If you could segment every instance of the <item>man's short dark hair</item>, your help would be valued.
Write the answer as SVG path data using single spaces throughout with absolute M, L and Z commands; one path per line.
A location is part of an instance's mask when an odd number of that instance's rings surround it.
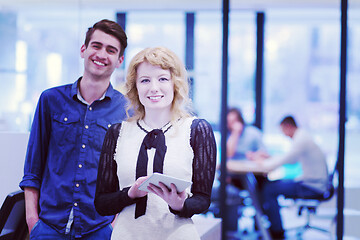
M 282 121 L 281 120 L 280 125 L 287 124 L 287 125 L 291 125 L 295 127 L 297 127 L 296 121 L 295 120 L 293 116 L 289 115 L 285 117 L 284 117 Z
M 85 42 L 85 46 L 88 47 L 88 45 L 92 36 L 95 31 L 95 30 L 99 30 L 105 33 L 113 36 L 117 39 L 118 39 L 121 45 L 121 47 L 119 57 L 123 56 L 125 49 L 127 46 L 127 37 L 125 32 L 121 26 L 117 23 L 113 21 L 105 19 L 102 20 L 94 24 L 92 27 L 88 28 L 88 30 L 86 34 Z

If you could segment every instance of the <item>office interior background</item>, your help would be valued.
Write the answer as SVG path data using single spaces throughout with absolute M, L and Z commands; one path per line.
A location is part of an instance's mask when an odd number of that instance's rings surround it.
M 0 63 L 0 132 L 28 133 L 39 95 L 43 90 L 55 86 L 74 82 L 82 73 L 82 60 L 80 56 L 80 48 L 84 41 L 86 29 L 102 18 L 116 20 L 119 13 L 126 18 L 125 27 L 129 42 L 123 66 L 113 74 L 112 84 L 122 92 L 127 66 L 132 56 L 145 47 L 162 45 L 171 49 L 186 62 L 186 27 L 188 16 L 192 16 L 194 45 L 193 58 L 189 72 L 192 82 L 192 95 L 195 111 L 199 117 L 207 119 L 216 131 L 220 131 L 222 55 L 222 16 L 221 1 L 192 0 L 172 1 L 161 0 L 153 1 L 140 0 L 132 1 L 54 0 L 50 1 L 24 0 L 7 1 L 0 0 L 0 42 L 1 46 Z M 301 126 L 309 129 L 328 156 L 329 169 L 332 170 L 337 159 L 339 134 L 340 52 L 340 0 L 301 0 L 285 1 L 257 0 L 249 1 L 235 0 L 230 2 L 229 28 L 228 105 L 241 108 L 248 125 L 255 122 L 256 17 L 258 12 L 264 13 L 263 111 L 262 122 L 265 142 L 271 154 L 279 154 L 287 149 L 289 142 L 280 132 L 279 122 L 286 114 L 293 114 Z M 345 209 L 357 210 L 357 221 L 360 221 L 360 207 L 354 199 L 360 197 L 360 150 L 358 146 L 360 141 L 360 0 L 348 0 L 348 14 L 346 132 L 345 147 Z M 296 166 L 290 167 L 281 172 L 285 177 L 296 173 Z

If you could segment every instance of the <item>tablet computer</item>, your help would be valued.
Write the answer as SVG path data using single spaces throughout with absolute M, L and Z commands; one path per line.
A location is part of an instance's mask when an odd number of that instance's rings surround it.
M 153 173 L 152 175 L 139 186 L 139 190 L 145 191 L 149 192 L 147 188 L 147 186 L 151 183 L 157 186 L 159 185 L 159 181 L 160 182 L 164 183 L 170 190 L 171 183 L 175 184 L 176 187 L 178 192 L 182 192 L 183 191 L 190 186 L 191 186 L 192 182 L 181 179 L 167 175 L 158 173 Z

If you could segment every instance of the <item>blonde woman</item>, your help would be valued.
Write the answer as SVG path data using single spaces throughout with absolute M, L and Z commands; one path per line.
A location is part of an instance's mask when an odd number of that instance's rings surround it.
M 112 126 L 108 131 L 105 138 L 100 159 L 95 200 L 95 206 L 100 215 L 113 215 L 118 214 L 114 227 L 111 239 L 200 239 L 191 218 L 195 214 L 201 213 L 208 209 L 215 170 L 216 160 L 216 146 L 212 128 L 206 120 L 196 118 L 190 114 L 189 109 L 188 84 L 185 67 L 176 55 L 169 49 L 162 47 L 144 49 L 131 59 L 126 80 L 127 96 L 131 103 L 129 107 L 134 113 L 132 117 L 126 121 Z M 154 171 L 193 182 L 192 186 L 182 192 L 178 192 L 174 184 L 169 188 L 162 184 L 158 186 L 152 185 L 148 188 L 149 192 L 139 190 L 139 185 L 149 177 Z

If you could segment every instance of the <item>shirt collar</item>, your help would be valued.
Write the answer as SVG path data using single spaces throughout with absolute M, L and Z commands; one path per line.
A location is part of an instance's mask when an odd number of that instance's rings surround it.
M 81 76 L 78 80 L 73 83 L 71 91 L 71 95 L 74 99 L 75 95 L 77 97 L 79 101 L 83 102 L 85 104 L 89 105 L 81 95 L 80 93 L 79 86 L 80 82 L 82 78 Z M 101 98 L 99 99 L 100 101 L 105 99 L 107 97 L 111 99 L 115 93 L 114 89 L 111 83 L 110 83 L 108 88 Z

